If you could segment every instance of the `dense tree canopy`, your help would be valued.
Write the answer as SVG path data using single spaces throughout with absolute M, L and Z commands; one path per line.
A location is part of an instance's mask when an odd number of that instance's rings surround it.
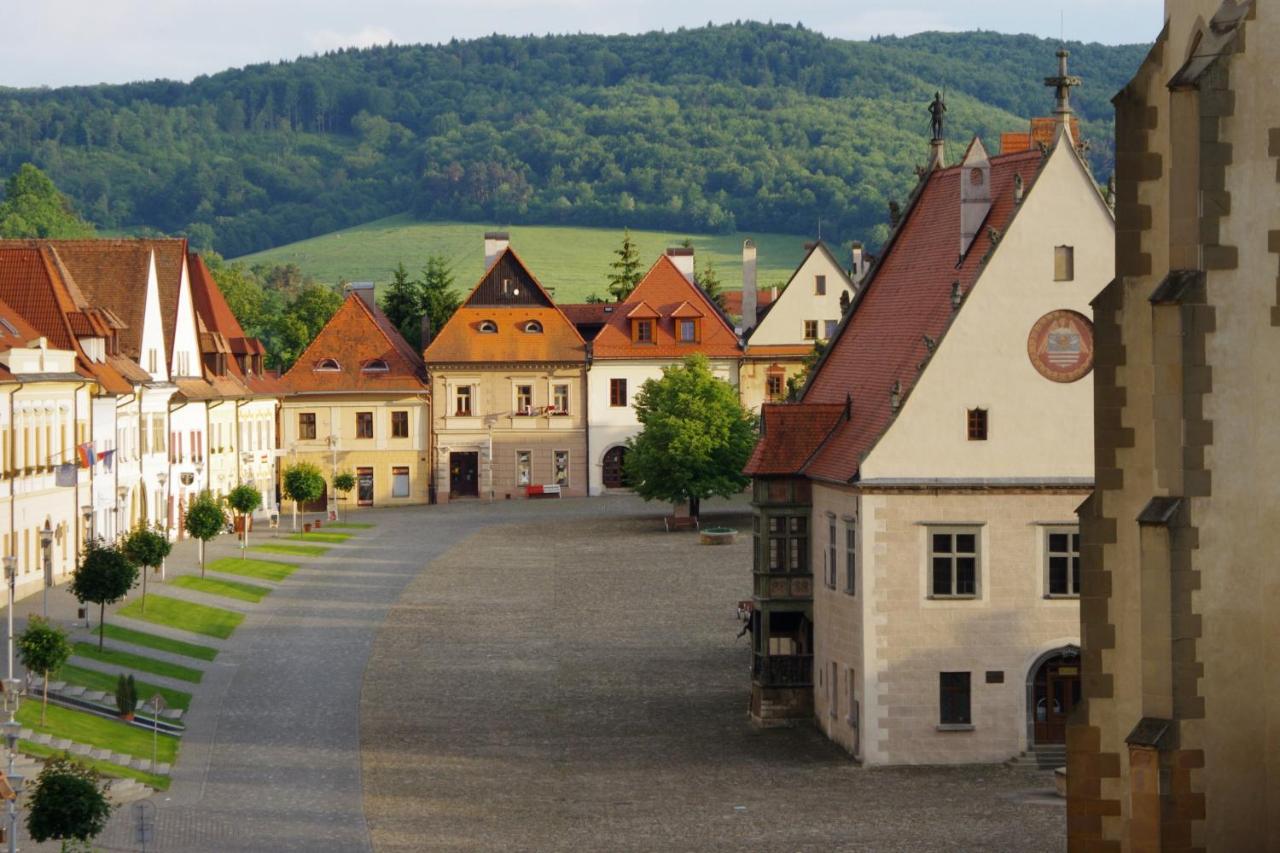
M 93 233 L 92 227 L 77 216 L 70 203 L 43 171 L 29 163 L 25 163 L 6 181 L 0 201 L 0 238 L 71 238 L 88 236 Z
M 246 67 L 184 82 L 163 81 L 42 90 L 0 89 L 0 173 L 11 174 L 28 161 L 45 168 L 85 217 L 106 229 L 138 228 L 189 234 L 196 246 L 234 256 L 410 209 L 423 217 L 644 227 L 697 231 L 757 230 L 810 234 L 818 225 L 831 241 L 871 237 L 891 200 L 904 198 L 914 182 L 913 166 L 926 159 L 927 102 L 938 88 L 948 93 L 948 137 L 957 150 L 972 133 L 1022 129 L 1028 116 L 1048 114 L 1051 102 L 1041 79 L 1055 70 L 1056 42 L 994 33 L 933 33 L 852 43 L 784 25 L 736 24 L 630 36 L 491 37 L 431 46 L 384 46 Z M 1130 78 L 1146 47 L 1069 44 L 1073 71 L 1086 79 L 1076 98 L 1100 178 L 1111 173 L 1112 95 Z

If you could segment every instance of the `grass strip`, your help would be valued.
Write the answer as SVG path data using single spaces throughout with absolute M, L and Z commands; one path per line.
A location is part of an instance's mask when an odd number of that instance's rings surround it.
M 262 544 L 251 546 L 249 550 L 270 553 L 276 553 L 297 556 L 304 556 L 317 557 L 326 554 L 329 549 L 321 546 L 281 544 Z
M 82 667 L 72 664 L 65 664 L 56 675 L 56 680 L 64 681 L 93 690 L 105 691 L 109 696 L 114 696 L 117 680 L 116 675 Z M 135 681 L 140 707 L 158 693 L 164 697 L 166 707 L 188 711 L 191 701 L 191 694 L 175 689 L 152 684 L 142 681 Z
M 321 542 L 325 543 L 336 544 L 344 542 L 351 538 L 353 534 L 345 533 L 331 533 L 320 531 L 315 532 L 294 534 L 287 537 L 292 540 L 308 542 Z
M 106 776 L 113 777 L 131 778 L 160 791 L 168 791 L 172 780 L 168 777 L 119 765 L 107 761 L 72 754 L 72 758 L 78 762 L 97 770 Z M 18 743 L 20 752 L 36 758 L 46 758 L 62 755 L 64 751 L 48 746 L 21 739 Z
M 370 529 L 376 526 L 370 523 L 344 522 L 326 522 L 325 529 L 331 528 L 346 529 Z
M 231 574 L 263 580 L 278 582 L 286 579 L 299 567 L 294 564 L 247 558 L 221 558 L 210 563 L 207 568 L 211 571 L 226 574 Z
M 47 723 L 40 725 L 41 711 L 40 702 L 28 701 L 21 704 L 16 716 L 19 723 L 35 732 L 49 734 L 56 738 L 65 738 L 74 742 L 139 758 L 151 759 L 153 733 L 131 726 L 121 720 L 110 719 L 93 714 L 50 704 L 47 709 Z M 169 734 L 159 734 L 156 738 L 156 753 L 158 761 L 172 764 L 177 755 L 179 739 Z
M 244 619 L 244 614 L 224 609 L 154 594 L 147 597 L 146 612 L 142 611 L 141 600 L 135 600 L 117 611 L 118 615 L 195 633 L 224 639 L 230 636 Z
M 271 588 L 235 581 L 200 577 L 192 575 L 182 575 L 169 582 L 173 586 L 217 596 L 231 598 L 237 600 L 256 603 L 271 592 Z
M 201 670 L 110 648 L 99 650 L 96 644 L 80 642 L 73 645 L 73 654 L 85 658 L 129 669 L 153 674 L 193 683 L 200 683 L 204 674 Z
M 104 637 L 119 641 L 207 661 L 215 660 L 219 650 L 211 647 L 186 642 L 107 623 L 104 629 Z

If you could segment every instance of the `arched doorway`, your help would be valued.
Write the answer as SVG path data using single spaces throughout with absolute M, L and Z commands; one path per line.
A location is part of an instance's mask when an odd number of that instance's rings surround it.
M 1079 649 L 1073 645 L 1043 654 L 1030 669 L 1027 682 L 1029 746 L 1066 744 L 1066 719 L 1081 700 L 1081 686 Z
M 623 488 L 627 486 L 624 468 L 624 462 L 627 450 L 625 446 L 616 446 L 606 452 L 603 459 L 603 485 L 607 488 Z

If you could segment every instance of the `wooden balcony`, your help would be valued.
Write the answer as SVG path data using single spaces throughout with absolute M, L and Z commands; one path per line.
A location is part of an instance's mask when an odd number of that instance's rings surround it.
M 753 681 L 765 687 L 800 687 L 812 685 L 813 655 L 769 656 L 753 655 Z
M 754 576 L 754 595 L 757 600 L 813 600 L 813 575 L 809 573 L 790 572 L 786 573 L 774 573 L 756 572 Z

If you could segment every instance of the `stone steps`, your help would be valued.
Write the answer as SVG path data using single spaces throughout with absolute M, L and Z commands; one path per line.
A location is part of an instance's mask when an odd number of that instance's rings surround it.
M 1053 770 L 1066 765 L 1066 753 L 1065 746 L 1041 746 L 1024 752 L 1006 762 L 1008 766 L 1033 768 L 1041 770 Z

